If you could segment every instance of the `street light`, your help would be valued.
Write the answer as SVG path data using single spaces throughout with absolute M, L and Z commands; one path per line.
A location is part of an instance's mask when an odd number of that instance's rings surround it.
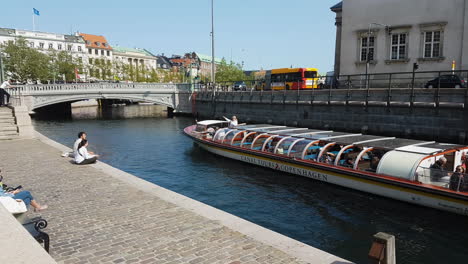
M 215 60 L 214 37 L 214 0 L 211 0 L 211 27 L 212 25 L 211 33 L 211 37 L 212 55 L 211 73 L 211 77 L 213 86 L 213 97 L 215 94 L 216 85 L 215 78 Z
M 388 29 L 389 27 L 388 25 L 377 23 L 370 23 L 368 28 L 367 43 L 367 48 L 366 67 L 366 74 L 365 72 L 366 78 L 366 89 L 370 88 L 369 87 L 369 78 L 368 74 L 370 61 L 370 54 L 371 56 L 370 47 L 370 37 L 372 33 L 372 26 L 378 26 L 385 27 L 385 29 Z M 375 43 L 375 38 L 374 41 Z M 375 47 L 374 48 L 375 50 Z

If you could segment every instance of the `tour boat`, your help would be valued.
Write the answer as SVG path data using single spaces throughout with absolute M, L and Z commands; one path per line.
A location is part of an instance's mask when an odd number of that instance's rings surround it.
M 185 128 L 184 133 L 205 150 L 229 158 L 301 176 L 415 204 L 443 210 L 463 215 L 468 215 L 468 176 L 459 172 L 455 172 L 456 168 L 463 165 L 468 151 L 468 146 L 400 138 L 310 129 L 267 124 L 241 125 L 230 128 L 228 121 L 206 120 Z M 435 162 L 444 163 L 444 169 L 434 169 Z

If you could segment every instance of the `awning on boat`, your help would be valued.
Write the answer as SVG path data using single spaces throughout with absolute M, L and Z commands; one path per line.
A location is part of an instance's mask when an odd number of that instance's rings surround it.
M 402 151 L 397 150 L 393 150 L 386 153 L 381 159 L 377 169 L 377 174 L 382 174 L 404 179 L 411 180 L 415 180 L 415 172 L 423 158 L 427 157 L 427 154 L 423 154 L 419 153 Z

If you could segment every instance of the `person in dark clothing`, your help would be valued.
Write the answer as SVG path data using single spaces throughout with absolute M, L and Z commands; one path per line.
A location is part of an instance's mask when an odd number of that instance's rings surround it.
M 455 171 L 450 178 L 449 188 L 452 190 L 457 191 L 466 191 L 466 185 L 465 181 L 464 176 L 465 171 L 463 167 L 460 165 L 461 166 L 457 166 Z
M 446 158 L 442 156 L 430 167 L 431 171 L 431 181 L 439 181 L 443 180 L 444 176 L 445 167 L 447 162 L 447 160 Z

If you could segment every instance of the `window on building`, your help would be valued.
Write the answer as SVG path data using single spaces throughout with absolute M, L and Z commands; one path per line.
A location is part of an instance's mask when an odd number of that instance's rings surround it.
M 373 36 L 367 36 L 365 37 L 361 37 L 361 47 L 360 52 L 361 52 L 360 56 L 360 60 L 365 62 L 374 60 L 375 39 L 375 37 Z
M 49 43 L 48 47 L 49 49 L 53 49 L 53 43 Z
M 72 51 L 72 45 L 67 45 L 67 49 L 68 51 Z
M 391 37 L 391 60 L 402 60 L 407 58 L 407 45 L 408 43 L 407 38 L 407 34 L 405 33 L 400 33 L 398 34 L 392 34 Z
M 80 53 L 82 51 L 82 47 L 80 46 L 77 47 L 77 48 Z
M 78 57 L 79 64 L 80 63 L 84 62 L 83 61 L 82 57 Z
M 104 56 L 104 50 L 101 50 L 101 55 Z
M 42 49 L 43 49 L 45 44 L 41 42 L 40 44 L 39 42 L 39 48 Z
M 99 46 L 97 47 L 101 46 L 101 43 L 100 42 L 95 42 L 96 46 Z
M 34 42 L 30 42 L 30 47 L 33 48 L 34 48 L 35 44 L 34 46 Z
M 442 56 L 441 51 L 441 31 L 426 31 L 428 32 L 424 32 L 424 50 L 423 54 L 424 58 L 435 58 L 440 57 Z
M 110 56 L 110 52 L 111 51 L 107 50 L 107 56 Z
M 108 46 L 107 43 L 103 43 L 103 46 L 106 47 Z
M 91 54 L 92 54 L 92 49 L 88 49 L 88 53 Z
M 92 43 L 88 40 L 86 40 L 86 45 L 90 45 Z
M 58 44 L 57 47 L 58 50 L 62 50 L 62 44 Z
M 95 55 L 99 55 L 99 52 L 96 48 L 95 51 Z

